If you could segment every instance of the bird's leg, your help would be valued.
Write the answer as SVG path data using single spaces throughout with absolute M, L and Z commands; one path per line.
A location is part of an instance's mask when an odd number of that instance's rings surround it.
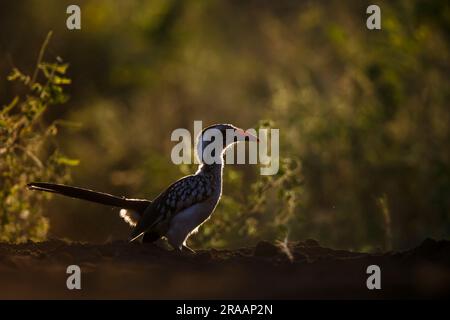
M 193 254 L 197 253 L 192 249 L 190 248 L 185 244 L 183 244 L 182 247 L 182 249 L 188 251 Z
M 167 239 L 170 245 L 176 250 L 181 251 L 179 252 L 184 253 L 186 252 L 192 254 L 196 252 L 190 248 L 186 245 L 187 237 L 188 239 L 189 234 L 183 230 L 181 230 L 178 228 L 170 228 L 167 234 Z

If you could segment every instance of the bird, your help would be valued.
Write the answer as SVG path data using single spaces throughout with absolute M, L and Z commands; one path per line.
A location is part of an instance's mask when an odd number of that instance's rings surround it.
M 35 190 L 55 193 L 70 197 L 121 208 L 120 217 L 128 224 L 133 227 L 129 241 L 135 241 L 142 237 L 142 243 L 152 243 L 162 238 L 166 238 L 168 242 L 176 251 L 196 252 L 187 246 L 187 240 L 192 234 L 196 233 L 201 225 L 211 217 L 222 195 L 224 160 L 225 151 L 237 142 L 244 141 L 260 142 L 256 135 L 230 124 L 215 124 L 203 129 L 197 138 L 196 153 L 199 164 L 197 171 L 193 174 L 181 178 L 173 183 L 152 200 L 144 199 L 135 199 L 115 196 L 110 194 L 72 186 L 43 182 L 32 182 L 27 185 L 30 190 Z M 206 150 L 212 150 L 209 155 Z M 216 139 L 223 139 L 217 142 Z M 231 138 L 228 133 L 232 133 Z M 215 147 L 210 143 L 215 143 Z

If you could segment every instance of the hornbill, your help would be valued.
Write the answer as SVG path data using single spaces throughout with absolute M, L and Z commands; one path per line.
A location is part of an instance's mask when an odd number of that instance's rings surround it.
M 122 208 L 120 215 L 128 224 L 134 227 L 129 240 L 134 241 L 142 236 L 142 242 L 153 242 L 162 237 L 166 237 L 170 245 L 177 250 L 187 250 L 193 252 L 186 244 L 187 238 L 198 230 L 201 224 L 208 220 L 219 202 L 222 192 L 222 181 L 225 150 L 236 142 L 243 141 L 259 141 L 257 137 L 245 131 L 230 124 L 216 124 L 203 129 L 198 137 L 196 152 L 200 163 L 196 173 L 182 178 L 173 183 L 153 200 L 124 198 L 101 192 L 65 185 L 41 182 L 34 182 L 27 185 L 29 189 L 50 192 L 111 206 Z M 215 143 L 221 148 L 208 148 L 209 145 L 215 141 L 219 137 L 223 140 Z M 212 149 L 211 154 L 205 154 L 206 149 Z

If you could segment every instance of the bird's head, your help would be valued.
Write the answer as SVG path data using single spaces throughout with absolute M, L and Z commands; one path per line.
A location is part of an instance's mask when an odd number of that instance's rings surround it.
M 259 139 L 254 135 L 246 131 L 231 124 L 215 124 L 203 129 L 197 140 L 197 155 L 203 160 L 202 162 L 210 163 L 214 162 L 217 163 L 221 163 L 223 153 L 224 153 L 227 148 L 236 143 L 242 141 L 252 141 L 259 142 Z

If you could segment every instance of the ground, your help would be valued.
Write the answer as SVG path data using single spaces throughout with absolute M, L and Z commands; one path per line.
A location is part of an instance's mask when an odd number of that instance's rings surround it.
M 288 252 L 273 244 L 263 241 L 252 247 L 235 250 L 201 250 L 194 255 L 177 253 L 149 244 L 114 242 L 106 244 L 90 244 L 70 243 L 58 240 L 16 245 L 0 243 L 0 299 L 23 298 L 63 298 L 87 299 L 96 298 L 184 299 L 227 298 L 235 299 L 246 298 L 302 299 L 317 298 L 335 299 L 358 298 L 432 298 L 443 297 L 450 292 L 450 241 L 438 241 L 427 239 L 417 247 L 408 251 L 371 254 L 329 249 L 322 247 L 314 240 L 290 243 Z M 66 267 L 73 264 L 79 265 L 81 269 L 81 290 L 68 290 L 66 286 L 67 276 Z M 366 272 L 367 267 L 374 264 L 381 268 L 381 290 L 367 290 L 366 281 L 369 276 Z

